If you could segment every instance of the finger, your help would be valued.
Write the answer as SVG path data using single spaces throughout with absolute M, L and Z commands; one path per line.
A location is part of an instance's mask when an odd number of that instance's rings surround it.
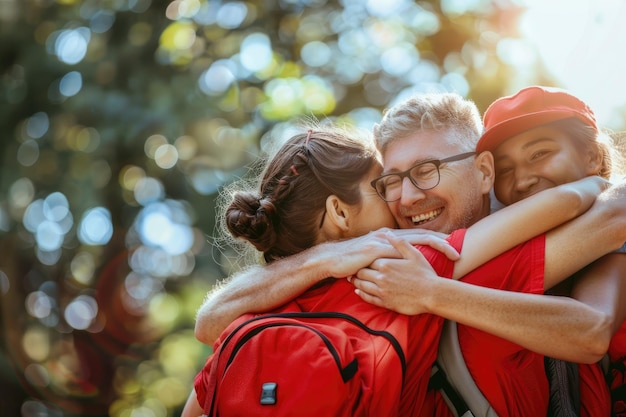
M 363 281 L 376 282 L 378 273 L 374 267 L 373 269 L 371 265 L 369 267 L 365 267 L 358 270 L 356 274 L 351 278 L 354 280 L 359 280 Z M 377 262 L 379 260 L 377 260 L 373 262 Z
M 434 237 L 431 242 L 427 245 L 433 248 L 444 254 L 447 258 L 453 261 L 460 259 L 460 255 L 458 251 L 452 246 L 450 244 L 447 240 L 441 240 Z
M 460 254 L 446 239 L 449 235 L 437 232 L 433 232 L 429 230 L 421 231 L 422 233 L 415 234 L 415 232 L 419 232 L 419 230 L 411 230 L 412 234 L 395 233 L 398 231 L 390 230 L 386 234 L 393 234 L 394 236 L 401 237 L 412 245 L 423 245 L 432 247 L 445 255 L 449 259 L 453 261 L 460 259 Z
M 380 296 L 380 289 L 374 280 L 366 279 L 362 279 L 358 277 L 353 277 L 352 282 L 355 288 L 360 290 L 373 296 Z
M 398 250 L 402 256 L 406 259 L 425 259 L 421 252 L 415 248 L 415 247 L 405 240 L 401 239 L 390 233 L 386 237 L 396 250 Z
M 361 289 L 355 289 L 355 293 L 365 301 L 369 303 L 380 307 L 384 307 L 384 306 L 381 299 L 373 296 L 360 290 Z
M 427 230 L 411 229 L 411 234 L 398 233 L 394 230 L 388 231 L 395 236 L 400 237 L 414 245 L 427 245 L 443 253 L 451 260 L 458 260 L 460 256 L 457 250 L 446 240 L 449 235 L 443 233 Z M 416 234 L 414 232 L 422 232 Z

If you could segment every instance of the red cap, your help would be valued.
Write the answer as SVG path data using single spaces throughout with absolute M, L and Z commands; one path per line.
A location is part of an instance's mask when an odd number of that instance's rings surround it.
M 537 86 L 532 86 L 523 89 L 514 95 L 500 98 L 493 102 L 485 112 L 483 120 L 485 130 L 477 145 L 477 152 L 494 149 L 503 141 L 525 131 L 548 123 L 567 118 L 575 117 L 597 130 L 596 120 L 593 111 L 581 100 L 561 89 Z

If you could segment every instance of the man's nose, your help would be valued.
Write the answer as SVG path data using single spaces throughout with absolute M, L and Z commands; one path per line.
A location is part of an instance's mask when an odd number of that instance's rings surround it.
M 424 191 L 416 187 L 407 176 L 402 182 L 400 203 L 407 206 L 412 204 L 416 201 L 425 198 L 425 194 Z

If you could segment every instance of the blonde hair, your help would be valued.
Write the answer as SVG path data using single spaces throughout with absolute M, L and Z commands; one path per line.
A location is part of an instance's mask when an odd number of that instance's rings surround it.
M 395 139 L 401 139 L 423 130 L 451 130 L 456 133 L 459 141 L 465 146 L 468 151 L 473 151 L 483 131 L 483 127 L 480 113 L 475 103 L 455 93 L 426 93 L 416 95 L 392 107 L 386 111 L 380 123 L 374 125 L 373 132 L 376 145 L 380 152 L 384 153 L 388 145 Z

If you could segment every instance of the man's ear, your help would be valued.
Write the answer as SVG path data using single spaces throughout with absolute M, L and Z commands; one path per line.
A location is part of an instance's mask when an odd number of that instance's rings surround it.
M 323 227 L 326 233 L 330 234 L 332 236 L 340 236 L 349 230 L 350 213 L 346 204 L 335 195 L 329 195 L 326 200 L 326 212 Z
M 495 178 L 495 168 L 494 159 L 492 153 L 488 151 L 484 151 L 477 155 L 474 162 L 481 176 L 480 179 L 481 187 L 481 191 L 483 195 L 489 193 L 492 188 L 494 184 Z

